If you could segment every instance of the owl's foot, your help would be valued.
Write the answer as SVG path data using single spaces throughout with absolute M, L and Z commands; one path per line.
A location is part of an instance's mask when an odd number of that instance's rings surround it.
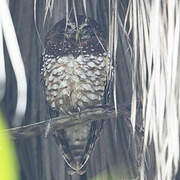
M 79 116 L 79 119 L 81 119 L 81 110 L 79 106 L 77 108 Z
M 51 129 L 51 119 L 50 119 L 46 127 L 44 137 L 47 138 Z

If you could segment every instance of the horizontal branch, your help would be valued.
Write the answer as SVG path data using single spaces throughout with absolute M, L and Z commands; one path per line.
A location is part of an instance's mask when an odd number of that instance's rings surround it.
M 49 123 L 50 121 L 50 128 L 54 130 L 63 129 L 77 125 L 89 122 L 90 121 L 99 120 L 103 119 L 104 120 L 109 120 L 115 118 L 116 116 L 115 112 L 114 107 L 110 106 L 105 106 L 107 107 L 97 107 L 92 109 L 87 109 L 79 113 L 73 113 L 72 115 L 68 115 L 54 118 L 36 123 L 24 126 L 13 128 L 8 129 L 0 132 L 0 133 L 4 133 L 8 132 L 12 135 L 13 139 L 19 139 L 26 138 L 39 135 L 45 135 Z M 129 109 L 127 105 L 119 105 L 118 108 L 118 117 L 120 116 L 124 116 L 124 118 L 129 119 L 130 117 L 130 107 Z

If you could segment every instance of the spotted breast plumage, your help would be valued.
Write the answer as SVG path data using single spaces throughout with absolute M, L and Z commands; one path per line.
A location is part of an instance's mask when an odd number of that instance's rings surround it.
M 85 109 L 105 104 L 107 88 L 109 81 L 109 75 L 111 66 L 106 47 L 106 43 L 103 32 L 95 20 L 82 16 L 77 16 L 76 20 L 73 16 L 66 23 L 66 19 L 64 19 L 55 24 L 51 30 L 47 34 L 45 41 L 45 50 L 43 54 L 41 69 L 41 75 L 44 83 L 45 95 L 50 108 L 64 114 L 70 114 L 74 112 L 78 112 Z M 69 174 L 77 173 L 82 174 L 85 172 L 85 168 L 87 161 L 102 128 L 102 121 L 97 120 L 86 124 L 62 130 L 58 130 L 54 134 L 56 141 L 62 148 L 65 161 L 69 168 Z

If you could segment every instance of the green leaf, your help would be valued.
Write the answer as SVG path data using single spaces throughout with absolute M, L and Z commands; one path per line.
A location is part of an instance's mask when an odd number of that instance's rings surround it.
M 16 180 L 20 179 L 18 173 L 18 165 L 15 151 L 14 146 L 14 145 L 9 134 L 2 132 L 4 133 L 0 133 L 0 180 Z M 6 128 L 3 117 L 1 111 L 0 113 L 0 131 L 1 131 Z

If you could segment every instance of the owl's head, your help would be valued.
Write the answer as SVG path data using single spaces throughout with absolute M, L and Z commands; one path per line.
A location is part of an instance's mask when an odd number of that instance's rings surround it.
M 100 25 L 94 20 L 88 17 L 80 15 L 78 15 L 76 20 L 74 17 L 70 17 L 67 23 L 65 18 L 54 25 L 52 29 L 48 32 L 45 41 L 45 47 L 46 51 L 45 53 L 51 56 L 55 57 L 66 56 L 70 54 L 71 54 L 75 57 L 78 57 L 79 55 L 86 54 L 93 55 L 95 56 L 103 54 L 106 50 L 106 42 L 104 34 L 100 27 Z
M 76 40 L 74 41 L 83 40 L 87 40 L 91 38 L 96 35 L 104 38 L 104 34 L 100 27 L 95 20 L 92 19 L 88 17 L 86 17 L 82 15 L 78 15 L 77 18 L 77 23 L 74 17 L 70 17 L 68 22 L 67 23 L 65 18 L 54 25 L 53 29 L 49 32 L 53 32 L 57 35 L 59 35 L 63 36 L 68 40 Z

